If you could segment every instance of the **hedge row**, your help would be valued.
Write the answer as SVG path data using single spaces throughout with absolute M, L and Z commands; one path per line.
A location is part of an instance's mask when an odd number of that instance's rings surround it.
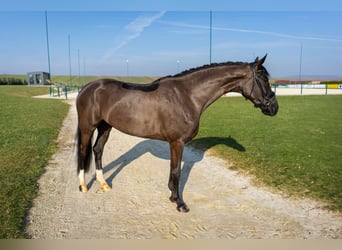
M 0 85 L 26 85 L 28 84 L 26 80 L 14 78 L 0 78 Z

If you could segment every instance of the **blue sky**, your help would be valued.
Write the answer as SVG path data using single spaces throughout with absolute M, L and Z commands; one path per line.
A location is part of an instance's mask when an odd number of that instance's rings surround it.
M 183 4 L 183 8 L 161 5 L 140 6 L 142 1 L 135 7 L 116 6 L 91 8 L 86 0 L 81 7 L 74 2 L 68 5 L 58 1 L 59 5 L 54 4 L 46 5 L 14 5 L 14 0 L 0 9 L 0 28 L 1 32 L 0 49 L 0 73 L 21 74 L 31 71 L 41 70 L 48 71 L 47 48 L 45 24 L 45 10 L 47 10 L 51 69 L 51 74 L 69 75 L 69 57 L 68 36 L 70 36 L 71 68 L 72 74 L 103 75 L 155 75 L 159 76 L 173 74 L 186 69 L 209 63 L 210 39 L 210 10 L 212 10 L 212 62 L 237 61 L 251 61 L 257 56 L 269 55 L 265 65 L 273 77 L 299 76 L 300 52 L 302 47 L 302 75 L 325 75 L 342 76 L 342 4 L 328 5 L 317 6 L 313 4 L 305 9 L 302 2 L 291 9 L 283 6 L 273 8 L 268 5 L 256 4 L 243 6 L 236 4 L 228 10 L 226 2 L 221 6 L 212 0 L 210 7 L 202 3 L 202 7 L 193 7 Z M 189 3 L 193 1 L 182 1 Z

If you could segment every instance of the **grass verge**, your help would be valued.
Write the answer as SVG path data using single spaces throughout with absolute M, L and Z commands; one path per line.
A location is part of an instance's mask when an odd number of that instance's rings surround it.
M 241 98 L 222 98 L 207 109 L 202 117 L 199 135 L 192 145 L 196 147 L 207 148 L 207 144 L 216 145 L 211 149 L 215 154 L 233 163 L 233 168 L 255 177 L 254 181 L 261 185 L 266 185 L 290 196 L 313 198 L 325 202 L 328 208 L 341 211 L 342 207 L 342 135 L 341 131 L 342 117 L 342 96 L 279 96 L 278 100 L 280 108 L 276 117 L 265 117 L 260 111 L 254 108 L 250 102 L 246 102 Z
M 68 110 L 68 105 L 58 100 L 53 100 L 33 99 L 31 96 L 49 93 L 49 89 L 42 87 L 12 86 L 0 86 L 0 192 L 0 238 L 25 238 L 24 229 L 24 223 L 25 215 L 30 206 L 32 201 L 36 194 L 37 188 L 36 184 L 38 178 L 43 172 L 44 167 L 48 162 L 51 156 L 56 150 L 56 139 L 63 120 Z
M 327 204 L 328 208 L 342 211 L 342 137 L 340 129 L 342 108 L 342 96 L 307 96 L 285 97 L 278 97 L 280 108 L 277 117 L 269 117 L 262 115 L 260 111 L 255 109 L 250 102 L 246 102 L 241 98 L 222 98 L 207 109 L 202 117 L 199 135 L 190 145 L 204 149 L 211 148 L 213 153 L 232 163 L 234 168 L 255 177 L 257 184 L 269 186 L 281 192 L 298 197 L 308 197 L 323 201 Z M 38 178 L 43 172 L 44 168 L 51 156 L 56 150 L 56 139 L 63 120 L 68 110 L 68 105 L 58 100 L 33 99 L 31 96 L 49 93 L 47 88 L 42 87 L 12 86 L 0 86 L 0 231 L 0 238 L 24 238 L 25 215 L 37 191 L 36 183 Z

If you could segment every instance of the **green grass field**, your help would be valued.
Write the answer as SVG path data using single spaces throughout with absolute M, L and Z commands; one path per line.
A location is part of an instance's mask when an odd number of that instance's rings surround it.
M 208 144 L 217 146 L 213 147 L 213 152 L 219 156 L 233 163 L 233 168 L 256 177 L 254 181 L 261 185 L 266 185 L 280 192 L 291 196 L 312 198 L 326 202 L 329 209 L 342 210 L 342 134 L 341 130 L 342 118 L 342 96 L 282 96 L 278 98 L 280 108 L 276 117 L 266 117 L 249 102 L 241 98 L 222 98 L 207 109 L 203 115 L 201 121 L 200 131 L 193 145 L 197 147 L 206 148 Z M 197 139 L 211 137 L 207 139 Z
M 25 224 L 25 216 L 37 191 L 37 181 L 39 177 L 43 172 L 45 167 L 52 155 L 56 150 L 56 139 L 63 120 L 69 108 L 68 105 L 59 100 L 43 99 L 36 99 L 31 97 L 49 93 L 49 87 L 9 86 L 0 86 L 0 194 L 0 238 L 25 238 L 24 228 Z M 133 77 L 129 78 L 121 77 L 116 77 L 117 79 L 144 83 L 150 82 L 155 77 Z M 6 77 L 11 77 L 22 79 L 24 75 L 6 75 Z M 91 81 L 98 78 L 92 78 L 82 79 L 85 81 Z M 60 76 L 61 81 L 67 77 Z
M 36 194 L 37 188 L 37 179 L 42 174 L 47 163 L 51 156 L 56 151 L 56 139 L 63 120 L 68 110 L 68 105 L 57 100 L 50 100 L 34 99 L 30 96 L 49 93 L 49 89 L 44 87 L 10 86 L 0 86 L 0 192 L 0 238 L 20 238 L 25 237 L 23 232 L 25 215 L 30 206 L 32 201 Z
M 233 168 L 254 177 L 255 182 L 259 185 L 269 187 L 288 196 L 313 198 L 327 203 L 327 208 L 342 211 L 342 137 L 341 133 L 342 109 L 342 96 L 306 96 L 286 97 L 278 97 L 280 107 L 278 115 L 274 117 L 266 117 L 248 101 L 238 97 L 230 98 L 222 98 L 209 107 L 202 116 L 199 134 L 191 145 L 198 148 L 206 149 L 210 148 L 214 154 L 230 162 Z M 25 216 L 37 191 L 37 180 L 42 173 L 49 159 L 56 149 L 56 139 L 63 120 L 68 110 L 68 105 L 58 100 L 51 100 L 33 99 L 31 96 L 49 93 L 49 88 L 43 87 L 11 86 L 0 86 L 0 233 L 0 238 L 22 238 L 27 236 L 24 234 Z

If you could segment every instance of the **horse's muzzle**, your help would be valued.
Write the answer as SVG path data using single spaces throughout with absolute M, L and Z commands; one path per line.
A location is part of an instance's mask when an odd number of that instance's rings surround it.
M 262 112 L 263 114 L 271 116 L 275 116 L 277 114 L 278 110 L 278 103 L 274 92 L 273 91 L 270 95 L 266 96 L 262 102 L 258 105 L 255 106 L 258 107 L 262 110 Z

